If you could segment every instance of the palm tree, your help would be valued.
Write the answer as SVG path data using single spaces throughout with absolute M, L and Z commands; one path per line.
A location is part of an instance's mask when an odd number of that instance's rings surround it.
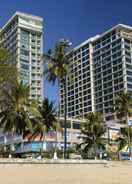
M 24 135 L 24 134 L 27 130 L 31 130 L 32 126 L 30 118 L 30 114 L 28 110 L 29 106 L 29 99 L 28 101 L 29 93 L 29 87 L 25 85 L 21 82 L 16 82 L 12 87 L 10 90 L 6 89 L 3 89 L 3 94 L 2 99 L 0 105 L 1 110 L 0 115 L 1 120 L 0 122 L 0 126 L 3 130 L 3 132 L 4 132 L 15 134 L 19 134 Z
M 5 49 L 1 47 L 0 48 L 0 84 L 4 82 L 13 78 L 14 79 L 16 78 L 17 74 L 16 66 L 14 62 L 13 61 L 11 63 L 11 60 L 13 60 L 13 59 L 10 53 Z
M 81 129 L 81 133 L 84 135 L 83 138 L 84 142 L 80 145 L 82 146 L 83 144 L 84 148 L 85 153 L 86 152 L 90 149 L 93 148 L 94 152 L 94 155 L 96 159 L 97 153 L 97 147 L 98 149 L 101 144 L 102 146 L 102 140 L 103 140 L 102 136 L 105 132 L 106 131 L 106 127 L 102 117 L 100 113 L 96 112 L 90 112 L 86 117 L 86 122 L 82 123 Z
M 58 126 L 58 122 L 56 118 L 56 110 L 54 106 L 54 103 L 53 102 L 49 102 L 48 98 L 45 98 L 42 103 L 42 105 L 38 107 L 39 116 L 38 116 L 34 118 L 34 116 L 32 120 L 33 128 L 33 133 L 31 137 L 33 139 L 38 136 L 40 136 L 40 141 L 43 137 L 42 145 L 42 149 L 43 147 L 43 146 L 45 139 L 45 135 L 48 131 L 52 130 L 56 130 Z
M 120 122 L 124 124 L 128 127 L 126 128 L 127 132 L 128 136 L 127 135 L 128 141 L 127 140 L 128 144 L 130 152 L 130 156 L 131 156 L 131 152 L 130 145 L 131 147 L 130 131 L 130 127 L 128 123 L 130 115 L 132 114 L 132 95 L 130 93 L 126 92 L 122 92 L 118 94 L 115 100 L 115 108 L 116 114 L 118 119 L 122 121 Z
M 64 97 L 65 101 L 64 106 L 65 110 L 64 111 L 64 119 L 65 123 L 64 132 L 64 158 L 67 158 L 67 92 L 66 88 L 67 82 L 67 77 L 69 70 L 69 65 L 70 61 L 68 55 L 66 54 L 67 50 L 68 49 L 70 45 L 69 42 L 64 40 L 56 44 L 56 45 L 54 49 L 49 51 L 45 56 L 44 54 L 44 59 L 49 62 L 46 63 L 48 63 L 44 73 L 46 75 L 46 79 L 53 84 L 55 84 L 56 80 L 58 83 L 58 87 L 61 81 L 62 85 L 63 83 L 64 89 Z
M 13 62 L 9 62 L 14 59 L 12 58 L 10 53 L 5 49 L 1 47 L 0 48 L 0 88 L 4 88 L 2 87 L 5 86 L 5 85 L 9 87 L 13 82 L 14 84 L 14 81 L 16 81 L 17 77 L 18 73 L 17 75 L 17 71 L 15 63 L 12 61 Z
M 122 127 L 121 130 L 121 135 L 117 141 L 119 142 L 119 148 L 118 146 L 119 151 L 126 145 L 128 144 L 128 127 Z M 132 140 L 132 129 L 130 126 L 129 130 L 130 140 Z

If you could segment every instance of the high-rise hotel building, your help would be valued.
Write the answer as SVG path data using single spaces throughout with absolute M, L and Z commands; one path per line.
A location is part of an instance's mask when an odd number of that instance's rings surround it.
M 112 114 L 115 97 L 118 92 L 125 91 L 132 92 L 132 27 L 120 24 L 102 34 L 89 39 L 78 46 L 71 51 L 69 55 L 71 61 L 70 66 L 70 71 L 74 79 L 70 83 L 70 77 L 67 77 L 67 116 L 77 118 L 75 117 L 80 117 L 84 118 L 87 113 L 93 111 L 97 111 L 103 113 L 104 117 L 106 121 L 114 121 L 114 115 Z M 60 107 L 61 115 L 65 114 L 64 113 L 64 89 L 62 83 L 60 86 Z
M 87 112 L 94 111 L 94 101 L 93 89 L 92 84 L 93 77 L 92 68 L 93 66 L 91 62 L 92 62 L 91 56 L 92 58 L 91 51 L 92 47 L 91 46 L 91 40 L 95 39 L 93 38 L 94 39 L 89 39 L 89 40 L 83 43 L 77 47 L 73 49 L 71 53 L 69 53 L 70 61 L 70 74 L 72 74 L 68 77 L 67 78 L 67 112 L 68 117 L 80 117 L 80 116 L 84 117 L 84 116 Z M 63 84 L 60 84 L 60 110 L 62 117 L 64 114 L 64 89 Z
M 43 49 L 43 19 L 40 17 L 18 12 L 17 11 L 1 29 L 0 32 L 0 41 L 3 47 L 7 49 L 11 54 L 16 63 L 17 68 L 19 73 L 19 79 L 24 83 L 30 86 L 30 98 L 32 99 L 36 99 L 40 101 L 42 100 L 43 96 L 43 77 L 42 79 L 43 69 L 42 57 Z

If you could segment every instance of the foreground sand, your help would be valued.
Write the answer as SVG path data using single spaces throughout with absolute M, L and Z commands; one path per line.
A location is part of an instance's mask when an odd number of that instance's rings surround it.
M 132 184 L 132 163 L 117 163 L 113 162 L 109 164 L 111 165 L 106 166 L 100 165 L 78 165 L 80 164 L 73 165 L 62 165 L 54 164 L 56 165 L 51 164 L 43 165 L 17 165 L 13 164 L 7 165 L 0 164 L 0 184 Z

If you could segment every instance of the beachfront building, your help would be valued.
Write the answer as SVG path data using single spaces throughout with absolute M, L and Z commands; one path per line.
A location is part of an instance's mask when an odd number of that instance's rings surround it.
M 84 118 L 85 114 L 85 113 L 93 111 L 95 107 L 93 102 L 94 102 L 93 88 L 92 84 L 93 79 L 92 66 L 92 52 L 91 41 L 95 38 L 92 38 L 73 49 L 71 53 L 69 54 L 70 60 L 70 72 L 72 76 L 70 76 L 67 80 L 67 106 L 67 112 L 68 117 L 74 117 L 78 118 L 80 117 Z M 64 116 L 64 89 L 63 84 L 60 84 L 60 108 L 61 116 Z M 71 78 L 73 79 L 71 83 Z
M 64 150 L 64 130 L 63 132 L 64 126 L 64 118 L 62 117 L 60 117 L 60 124 L 62 128 L 62 130 L 57 132 L 57 133 L 53 130 L 48 131 L 50 132 L 45 132 L 45 138 L 43 141 L 43 137 L 41 140 L 39 135 L 34 139 L 33 140 L 29 139 L 30 135 L 25 137 L 23 140 L 23 137 L 21 135 L 17 136 L 10 134 L 5 134 L 1 133 L 0 136 L 0 148 L 6 148 L 5 150 L 7 153 L 10 152 L 13 154 L 21 156 L 21 155 L 26 154 L 40 153 L 40 151 L 50 151 L 55 149 L 56 148 L 59 150 Z M 67 147 L 70 148 L 74 148 L 81 143 L 82 143 L 83 139 L 84 136 L 82 134 L 80 130 L 81 123 L 85 122 L 85 120 L 78 119 L 72 118 L 68 118 L 67 121 Z M 103 136 L 107 141 L 109 137 L 110 144 L 111 143 L 113 143 L 120 135 L 119 128 L 115 127 L 111 127 L 109 130 L 109 136 L 107 131 Z
M 70 69 L 74 79 L 70 83 L 67 76 L 67 116 L 76 118 L 77 117 L 85 118 L 85 116 L 88 112 L 95 111 L 101 112 L 103 114 L 104 118 L 108 124 L 113 124 L 116 120 L 116 119 L 113 113 L 113 107 L 116 94 L 122 91 L 132 92 L 132 27 L 120 24 L 119 24 L 102 34 L 89 39 L 73 49 L 69 54 L 71 61 L 70 65 Z M 63 84 L 60 85 L 60 107 L 61 115 L 65 114 L 64 113 L 64 94 Z
M 31 139 L 29 140 L 28 136 L 23 139 L 23 138 L 21 135 L 17 136 L 10 134 L 0 134 L 0 147 L 5 146 L 7 147 L 6 151 L 10 150 L 15 154 L 35 153 L 42 151 L 48 151 L 52 150 L 56 147 L 58 148 L 56 149 L 63 150 L 64 148 L 64 130 L 63 132 L 64 124 L 64 119 L 62 116 L 60 119 L 60 124 L 62 128 L 63 129 L 59 132 L 58 130 L 57 134 L 54 130 L 52 130 L 46 133 L 45 131 L 45 138 L 43 141 L 43 137 L 41 140 L 39 134 L 35 139 L 31 140 Z M 81 143 L 82 141 L 80 128 L 80 124 L 85 121 L 82 120 L 70 118 L 68 118 L 67 123 L 67 147 L 70 148 L 70 147 L 72 148 L 77 144 Z
M 36 100 L 42 101 L 43 97 L 43 77 L 42 79 L 43 69 L 42 57 L 43 49 L 43 19 L 40 17 L 23 13 L 19 12 L 16 12 L 7 22 L 1 29 L 0 31 L 1 39 L 0 37 L 0 42 L 4 48 L 5 48 L 11 53 L 12 59 L 13 57 L 12 62 L 15 62 L 19 73 L 19 80 L 20 80 L 25 84 L 29 85 L 30 87 L 30 98 L 33 99 L 38 99 Z

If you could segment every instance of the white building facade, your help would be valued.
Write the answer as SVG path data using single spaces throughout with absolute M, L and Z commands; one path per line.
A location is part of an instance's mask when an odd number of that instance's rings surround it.
M 71 61 L 70 66 L 70 71 L 73 77 L 72 84 L 68 79 L 69 75 L 67 78 L 67 116 L 76 118 L 78 117 L 85 118 L 85 115 L 89 112 L 95 111 L 100 112 L 103 114 L 105 120 L 110 123 L 115 122 L 116 118 L 113 113 L 112 114 L 115 101 L 115 97 L 119 92 L 124 91 L 132 92 L 132 27 L 120 24 L 102 34 L 89 39 L 78 46 L 71 51 L 69 55 Z M 60 86 L 60 107 L 61 115 L 64 115 L 64 92 L 63 83 Z
M 19 79 L 25 84 L 29 85 L 30 87 L 30 98 L 32 99 L 36 99 L 40 101 L 42 101 L 43 97 L 43 64 L 42 60 L 43 46 L 43 19 L 40 17 L 35 16 L 19 12 L 16 12 L 9 20 L 1 29 L 0 31 L 1 37 L 1 43 L 3 46 L 5 48 L 10 52 L 16 64 L 19 74 Z

